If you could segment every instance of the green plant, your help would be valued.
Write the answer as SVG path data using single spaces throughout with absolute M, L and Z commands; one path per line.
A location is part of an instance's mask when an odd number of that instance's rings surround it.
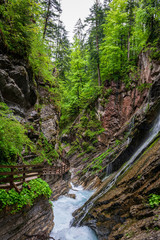
M 142 92 L 146 89 L 149 89 L 152 85 L 152 83 L 143 83 L 137 87 L 140 92 Z
M 2 103 L 0 103 L 0 162 L 2 163 L 11 162 L 15 162 L 20 156 L 22 159 L 21 153 L 23 149 L 24 145 L 26 149 L 26 152 L 29 148 L 30 150 L 34 150 L 34 146 L 30 139 L 27 137 L 25 128 L 20 123 L 13 115 L 12 111 L 8 108 L 6 104 Z
M 159 231 L 160 229 L 159 225 L 158 227 L 157 225 L 155 228 L 154 226 L 154 230 Z
M 152 209 L 153 208 L 159 206 L 160 202 L 160 195 L 154 194 L 150 194 L 149 203 Z
M 12 189 L 7 192 L 6 190 L 0 189 L 0 208 L 1 210 L 6 207 L 9 207 L 12 214 L 13 213 L 20 211 L 23 207 L 27 205 L 32 206 L 34 202 L 35 199 L 42 195 L 48 198 L 50 197 L 52 192 L 49 186 L 46 182 L 39 178 L 37 179 L 32 180 L 28 183 L 25 183 L 24 182 L 22 191 L 19 193 L 18 193 L 13 189 Z

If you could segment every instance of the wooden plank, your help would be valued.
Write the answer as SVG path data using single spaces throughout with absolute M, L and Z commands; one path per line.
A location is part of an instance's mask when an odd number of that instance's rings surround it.
M 9 183 L 10 181 L 10 177 L 6 177 L 8 178 L 0 179 L 0 184 L 3 183 Z M 25 179 L 28 178 L 36 176 L 37 176 L 41 175 L 37 172 L 38 173 L 33 173 L 32 175 L 32 173 L 28 175 L 25 175 Z M 22 175 L 21 177 L 17 177 L 13 178 L 13 180 L 14 182 L 18 180 L 23 180 L 24 177 Z
M 43 167 L 43 164 L 37 164 L 33 165 L 12 165 L 14 166 L 10 165 L 11 166 L 7 165 L 0 165 L 0 168 L 20 168 L 27 167 L 25 168 L 30 167 Z
M 10 189 L 10 185 L 0 185 L 0 189 Z
M 16 171 L 12 173 L 13 172 L 0 172 L 0 176 L 5 176 L 18 175 L 25 173 L 29 173 L 38 172 L 38 173 L 43 172 L 43 169 L 34 169 L 32 170 L 20 171 Z

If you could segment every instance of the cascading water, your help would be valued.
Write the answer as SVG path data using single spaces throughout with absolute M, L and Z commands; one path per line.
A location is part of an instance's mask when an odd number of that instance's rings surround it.
M 145 150 L 152 142 L 160 131 L 160 112 L 159 114 L 154 122 L 153 126 L 148 133 L 148 134 L 145 139 L 140 145 L 138 149 L 135 151 L 131 157 L 118 171 L 108 184 L 105 189 L 95 196 L 91 201 L 87 201 L 82 210 L 77 216 L 75 220 L 74 220 L 72 224 L 73 226 L 77 225 L 79 226 L 89 211 L 92 207 L 95 201 L 97 200 L 103 195 L 111 189 L 111 188 L 116 182 L 120 175 L 121 175 L 127 171 L 137 159 Z M 111 166 L 110 164 L 108 171 L 109 172 L 111 168 Z
M 60 197 L 57 201 L 53 201 L 54 221 L 55 225 L 52 231 L 50 236 L 57 240 L 97 240 L 97 238 L 95 234 L 90 228 L 86 227 L 70 227 L 70 223 L 73 218 L 72 215 L 73 212 L 84 204 L 89 198 L 93 193 L 93 191 L 89 191 L 83 190 L 83 187 L 79 187 L 75 188 L 72 184 L 72 189 L 68 192 L 71 194 L 75 194 L 77 198 L 73 199 L 65 196 Z

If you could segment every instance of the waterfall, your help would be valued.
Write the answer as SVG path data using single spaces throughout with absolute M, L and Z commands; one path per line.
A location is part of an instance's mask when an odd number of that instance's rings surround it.
M 95 201 L 96 201 L 102 196 L 109 191 L 116 182 L 120 175 L 124 174 L 140 156 L 145 150 L 153 141 L 157 135 L 160 131 L 160 113 L 159 113 L 153 124 L 152 128 L 149 131 L 146 137 L 143 142 L 142 142 L 138 148 L 133 154 L 129 160 L 119 169 L 115 175 L 111 180 L 104 190 L 102 191 L 93 198 L 92 198 L 91 202 L 89 199 L 87 202 L 83 207 L 83 208 L 79 214 L 77 216 L 78 221 L 76 220 L 73 221 L 72 225 L 80 225 L 82 221 L 88 213 L 89 211 L 92 207 Z M 108 164 L 108 168 L 107 173 L 111 172 L 112 164 L 110 164 L 109 166 Z

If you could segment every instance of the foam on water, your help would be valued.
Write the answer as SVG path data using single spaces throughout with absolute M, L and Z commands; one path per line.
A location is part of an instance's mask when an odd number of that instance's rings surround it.
M 93 191 L 89 191 L 85 190 L 80 186 L 76 187 L 72 184 L 72 189 L 68 192 L 71 194 L 75 194 L 77 199 L 73 199 L 65 196 L 60 197 L 57 201 L 53 201 L 54 221 L 55 225 L 52 231 L 50 236 L 58 240 L 97 240 L 97 238 L 94 232 L 89 228 L 85 226 L 83 227 L 70 227 L 70 223 L 73 218 L 72 213 L 86 202 L 93 193 Z

